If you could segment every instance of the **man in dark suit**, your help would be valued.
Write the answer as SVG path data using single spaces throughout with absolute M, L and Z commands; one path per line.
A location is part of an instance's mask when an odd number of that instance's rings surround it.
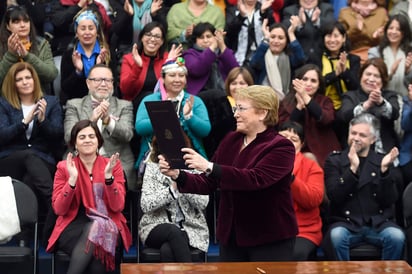
M 381 247 L 383 260 L 399 260 L 402 256 L 405 239 L 402 229 L 394 223 L 394 205 L 400 194 L 397 188 L 397 183 L 401 178 L 399 171 L 392 166 L 399 153 L 395 146 L 387 155 L 375 153 L 373 146 L 378 134 L 379 121 L 372 114 L 364 113 L 352 119 L 349 125 L 348 147 L 345 151 L 332 153 L 326 161 L 324 168 L 326 189 L 330 202 L 330 220 L 331 224 L 325 239 L 330 239 L 333 256 L 340 260 L 350 260 L 350 248 L 360 243 L 365 242 Z
M 109 67 L 99 63 L 92 68 L 86 81 L 89 91 L 88 95 L 78 99 L 72 99 L 67 102 L 64 124 L 65 137 L 66 143 L 70 138 L 70 133 L 73 126 L 80 120 L 87 119 L 96 122 L 100 130 L 104 140 L 104 144 L 98 153 L 105 156 L 110 156 L 117 152 L 120 154 L 120 158 L 126 177 L 129 191 L 137 189 L 136 180 L 136 171 L 134 167 L 135 160 L 132 152 L 129 143 L 133 136 L 133 108 L 131 102 L 113 97 L 113 74 Z

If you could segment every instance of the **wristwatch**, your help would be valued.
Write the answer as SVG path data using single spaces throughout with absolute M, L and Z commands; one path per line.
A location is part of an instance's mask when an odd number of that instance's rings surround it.
M 208 176 L 212 173 L 213 169 L 213 164 L 212 162 L 208 162 L 207 169 L 205 171 L 205 175 Z

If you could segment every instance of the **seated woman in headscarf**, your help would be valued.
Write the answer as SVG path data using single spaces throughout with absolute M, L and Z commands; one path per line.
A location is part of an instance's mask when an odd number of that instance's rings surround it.
M 149 149 L 149 145 L 153 136 L 153 129 L 145 104 L 146 101 L 156 101 L 171 100 L 174 104 L 178 118 L 183 129 L 190 139 L 194 149 L 204 156 L 207 156 L 203 144 L 202 139 L 208 135 L 211 129 L 208 113 L 206 107 L 203 102 L 199 97 L 191 95 L 185 90 L 187 79 L 187 70 L 184 64 L 184 60 L 181 56 L 175 60 L 169 60 L 163 65 L 159 81 L 155 88 L 155 92 L 145 97 L 140 104 L 137 111 L 136 118 L 135 128 L 138 135 L 142 136 L 139 155 L 137 161 L 137 167 Z

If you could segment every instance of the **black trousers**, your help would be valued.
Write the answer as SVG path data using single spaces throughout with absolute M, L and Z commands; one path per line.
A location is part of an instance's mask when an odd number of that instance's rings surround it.
M 293 260 L 296 261 L 305 261 L 310 260 L 316 256 L 316 252 L 317 246 L 311 241 L 305 238 L 301 237 L 296 237 L 296 240 L 294 248 Z
M 175 225 L 168 223 L 156 225 L 149 234 L 145 242 L 146 246 L 154 248 L 160 249 L 161 257 L 161 262 L 192 262 L 191 253 L 189 243 L 189 239 L 187 233 Z
M 50 208 L 51 204 L 51 199 L 53 187 L 53 179 L 56 168 L 55 166 L 48 163 L 36 155 L 34 151 L 28 149 L 14 152 L 8 156 L 0 159 L 0 176 L 9 176 L 15 179 L 22 181 L 32 187 L 38 195 L 39 200 L 45 208 Z

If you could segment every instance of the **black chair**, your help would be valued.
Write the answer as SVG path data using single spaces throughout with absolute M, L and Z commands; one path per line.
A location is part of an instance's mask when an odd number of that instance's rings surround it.
M 382 250 L 380 247 L 370 244 L 366 243 L 362 243 L 357 246 L 351 248 L 350 251 L 350 259 L 353 261 L 378 260 L 381 260 L 382 254 Z
M 405 189 L 404 188 L 402 199 L 403 206 L 404 228 L 405 233 L 406 237 L 406 253 L 407 261 L 411 266 L 412 264 L 412 183 L 409 183 Z
M 32 273 L 36 274 L 38 270 L 38 203 L 36 195 L 30 187 L 22 182 L 14 179 L 12 181 L 16 202 L 17 210 L 19 217 L 21 229 L 23 233 L 28 232 L 31 242 L 21 242 L 18 240 L 19 234 L 14 237 L 6 244 L 0 246 L 0 263 L 1 273 L 11 274 L 14 269 L 15 273 Z

